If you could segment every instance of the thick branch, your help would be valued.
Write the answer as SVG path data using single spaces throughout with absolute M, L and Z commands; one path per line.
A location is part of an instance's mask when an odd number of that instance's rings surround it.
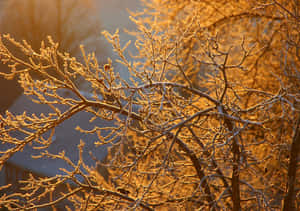
M 210 158 L 212 159 L 212 163 L 214 167 L 215 169 L 216 167 L 216 171 L 220 176 L 221 178 L 225 188 L 228 189 L 229 194 L 232 195 L 232 193 L 229 185 L 221 169 L 219 168 L 217 163 L 214 158 Z M 190 131 L 197 142 L 198 143 L 199 143 L 202 148 L 203 149 L 204 149 L 204 145 L 198 138 L 194 131 L 189 127 L 189 131 Z M 210 157 L 211 155 L 212 154 L 207 151 L 207 153 L 210 153 L 206 156 Z
M 86 100 L 84 103 L 86 106 L 90 106 L 92 107 L 105 109 L 121 114 L 128 116 L 129 114 L 130 113 L 130 116 L 134 119 L 141 121 L 143 120 L 142 117 L 137 114 L 133 112 L 130 112 L 127 110 L 117 106 L 109 104 L 102 102 L 95 102 Z
M 290 160 L 288 168 L 288 172 L 287 191 L 287 195 L 285 196 L 284 203 L 283 211 L 291 211 L 296 210 L 295 205 L 296 194 L 295 192 L 297 164 L 297 160 L 299 155 L 300 149 L 300 117 L 299 117 L 296 124 L 296 129 L 293 138 L 291 147 Z
M 220 102 L 204 92 L 201 91 L 197 89 L 189 87 L 186 86 L 178 83 L 168 82 L 151 82 L 153 83 L 143 85 L 136 87 L 120 87 L 114 88 L 114 90 L 125 89 L 137 90 L 138 89 L 145 89 L 153 87 L 162 86 L 160 87 L 167 86 L 174 87 L 184 89 L 191 92 L 192 93 L 201 97 L 203 97 L 210 101 L 216 105 L 219 105 L 220 103 Z
M 239 167 L 240 155 L 240 151 L 237 138 L 236 136 L 233 140 L 232 146 L 231 150 L 233 155 L 233 161 L 232 180 L 232 193 L 233 207 L 233 211 L 239 211 L 241 210 L 240 201 L 240 193 L 239 174 Z M 230 119 L 229 119 L 225 117 L 224 120 L 226 126 L 229 130 L 229 131 L 233 132 L 234 126 Z M 224 115 L 228 115 L 224 108 L 220 106 L 219 109 L 220 112 L 226 114 Z
M 216 206 L 214 206 L 214 198 L 211 192 L 207 181 L 207 177 L 206 177 L 204 172 L 202 169 L 201 164 L 199 160 L 195 154 L 180 138 L 176 137 L 175 140 L 176 142 L 184 152 L 188 155 L 194 166 L 198 176 L 201 182 L 201 187 L 204 188 L 205 194 L 207 195 L 206 197 L 210 207 L 210 210 L 216 210 Z M 171 133 L 168 133 L 172 136 L 175 136 Z

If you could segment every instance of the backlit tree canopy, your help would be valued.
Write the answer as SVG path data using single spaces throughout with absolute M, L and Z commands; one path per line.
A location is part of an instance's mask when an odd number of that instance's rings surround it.
M 34 158 L 48 157 L 65 160 L 72 170 L 61 169 L 63 174 L 47 178 L 38 178 L 32 175 L 22 181 L 23 189 L 10 194 L 3 194 L 0 198 L 0 204 L 9 208 L 30 209 L 49 206 L 53 208 L 65 200 L 69 209 L 84 210 L 120 210 L 124 209 L 153 210 L 295 210 L 299 209 L 299 185 L 300 118 L 299 114 L 300 66 L 300 30 L 299 1 L 278 0 L 260 1 L 144 0 L 145 9 L 138 13 L 132 13 L 130 18 L 136 23 L 138 31 L 132 32 L 138 40 L 134 43 L 139 52 L 129 60 L 123 53 L 130 43 L 120 47 L 118 31 L 114 34 L 102 32 L 120 57 L 117 61 L 108 60 L 107 65 L 100 66 L 94 54 L 88 54 L 81 48 L 84 62 L 80 62 L 68 54 L 60 51 L 57 44 L 50 39 L 41 46 L 40 50 L 33 50 L 24 42 L 16 42 L 10 36 L 2 35 L 0 56 L 2 61 L 10 67 L 11 71 L 6 77 L 20 76 L 19 82 L 25 93 L 36 102 L 49 105 L 54 112 L 39 116 L 23 114 L 17 116 L 9 112 L 1 117 L 0 141 L 10 147 L 0 152 L 0 165 L 4 165 L 14 154 L 28 145 L 40 148 L 40 155 Z M 51 143 L 52 136 L 43 136 L 47 131 L 55 132 L 55 127 L 79 112 L 89 112 L 95 115 L 91 121 L 100 118 L 115 122 L 113 127 L 99 125 L 91 130 L 75 128 L 83 133 L 98 135 L 98 140 L 83 140 L 78 147 L 79 161 L 71 161 L 64 153 L 52 154 L 46 150 Z M 85 141 L 94 141 L 96 147 L 108 147 L 109 152 L 105 160 L 97 161 L 97 166 L 86 166 L 82 158 Z M 86 97 L 72 80 L 77 77 L 83 77 L 93 90 L 90 97 Z M 123 64 L 131 74 L 130 82 L 123 80 L 113 69 L 115 61 Z M 20 59 L 12 53 L 3 40 L 12 43 L 26 57 Z M 62 98 L 58 92 L 63 89 L 69 89 L 76 97 Z M 29 71 L 35 71 L 44 76 L 37 79 L 33 78 Z M 57 104 L 65 105 L 66 109 L 62 111 L 58 109 Z M 57 191 L 61 185 L 67 186 L 64 190 Z M 62 68 L 58 65 L 58 61 L 63 61 Z M 59 77 L 52 77 L 53 70 Z M 14 134 L 22 134 L 21 138 Z

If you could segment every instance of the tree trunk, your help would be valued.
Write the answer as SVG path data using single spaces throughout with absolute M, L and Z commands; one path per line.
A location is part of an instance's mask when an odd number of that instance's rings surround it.
M 290 160 L 288 168 L 288 174 L 287 189 L 287 193 L 284 200 L 284 204 L 283 211 L 292 211 L 296 210 L 296 205 L 295 207 L 296 199 L 296 194 L 295 189 L 297 166 L 297 160 L 299 155 L 300 149 L 300 116 L 297 121 L 297 123 L 292 142 L 290 156 Z

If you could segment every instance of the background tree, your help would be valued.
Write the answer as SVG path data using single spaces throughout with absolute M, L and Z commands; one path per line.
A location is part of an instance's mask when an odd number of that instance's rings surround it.
M 101 24 L 97 18 L 97 14 L 95 8 L 95 2 L 92 0 L 85 1 L 79 0 L 57 0 L 53 1 L 33 0 L 20 1 L 16 0 L 7 0 L 2 3 L 0 12 L 1 16 L 0 25 L 0 29 L 1 33 L 8 33 L 17 40 L 26 40 L 33 50 L 39 50 L 42 41 L 46 39 L 50 35 L 54 41 L 59 43 L 59 49 L 63 52 L 67 52 L 74 56 L 81 56 L 78 46 L 83 43 L 89 51 L 93 51 L 99 55 L 104 55 L 105 51 L 99 39 L 101 30 L 100 31 Z M 5 80 L 1 77 L 0 87 L 1 92 L 0 96 L 6 96 L 1 98 L 1 103 L 0 105 L 2 113 L 9 107 L 16 97 L 22 93 L 22 89 L 17 84 L 17 79 L 10 81 Z M 12 45 L 8 47 L 16 54 L 23 59 L 25 58 L 23 54 L 18 52 Z M 9 71 L 6 66 L 1 65 L 1 72 L 7 72 Z M 7 90 L 10 90 L 10 94 L 7 94 Z
M 53 108 L 53 113 L 39 117 L 23 115 L 15 116 L 8 112 L 1 119 L 1 141 L 11 145 L 10 149 L 1 152 L 0 162 L 4 163 L 16 152 L 23 149 L 26 144 L 38 143 L 42 153 L 36 159 L 46 156 L 65 160 L 73 170 L 61 170 L 68 173 L 45 179 L 32 177 L 23 182 L 26 197 L 17 193 L 1 196 L 2 204 L 8 207 L 15 206 L 21 209 L 29 209 L 53 205 L 62 200 L 69 200 L 78 209 L 104 209 L 108 210 L 129 209 L 163 210 L 167 209 L 256 210 L 299 210 L 299 85 L 300 46 L 299 28 L 299 1 L 238 1 L 144 0 L 146 7 L 143 13 L 133 14 L 132 20 L 137 24 L 138 32 L 133 32 L 137 38 L 135 45 L 139 52 L 132 63 L 122 54 L 128 45 L 120 46 L 118 32 L 111 34 L 104 32 L 105 36 L 119 54 L 121 63 L 127 67 L 132 76 L 131 81 L 127 82 L 114 73 L 111 60 L 101 68 L 94 54 L 83 53 L 84 62 L 79 62 L 67 54 L 60 53 L 56 44 L 51 41 L 37 52 L 27 47 L 25 43 L 17 43 L 7 36 L 2 36 L 28 55 L 26 62 L 18 60 L 1 42 L 1 60 L 17 68 L 20 81 L 25 94 L 33 95 L 38 102 L 47 104 Z M 92 112 L 96 117 L 115 121 L 115 127 L 100 126 L 88 131 L 83 128 L 76 128 L 84 133 L 97 133 L 99 138 L 94 144 L 99 147 L 111 146 L 106 161 L 98 161 L 97 167 L 86 166 L 81 158 L 76 164 L 69 160 L 62 151 L 58 156 L 47 152 L 46 148 L 51 142 L 51 136 L 46 138 L 41 135 L 53 129 L 64 120 L 81 111 Z M 94 95 L 87 100 L 72 81 L 72 77 L 82 76 L 92 87 Z M 70 182 L 69 190 L 46 204 L 39 202 L 39 197 L 52 193 L 59 184 Z M 64 99 L 56 92 L 60 89 L 70 89 L 78 97 Z M 37 71 L 45 77 L 41 79 L 33 79 L 28 70 Z M 55 69 L 62 77 L 52 77 L 46 72 L 48 68 Z M 68 108 L 63 112 L 56 109 L 55 104 L 64 104 Z M 84 152 L 84 141 L 78 146 L 80 157 Z M 106 168 L 108 173 L 105 177 L 98 172 L 99 168 Z M 63 60 L 64 70 L 58 68 L 57 60 Z M 14 136 L 14 132 L 22 133 L 25 138 L 19 139 Z M 110 131 L 109 135 L 103 137 L 104 131 Z M 38 190 L 43 191 L 37 196 Z

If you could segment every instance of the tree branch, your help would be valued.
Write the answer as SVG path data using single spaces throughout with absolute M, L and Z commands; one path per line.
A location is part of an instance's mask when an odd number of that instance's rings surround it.
M 296 210 L 295 204 L 296 196 L 295 189 L 297 166 L 297 160 L 299 155 L 300 149 L 300 117 L 299 117 L 296 123 L 296 127 L 293 138 L 290 153 L 290 159 L 288 169 L 288 173 L 287 190 L 287 195 L 285 196 L 284 203 L 283 211 L 291 211 Z

